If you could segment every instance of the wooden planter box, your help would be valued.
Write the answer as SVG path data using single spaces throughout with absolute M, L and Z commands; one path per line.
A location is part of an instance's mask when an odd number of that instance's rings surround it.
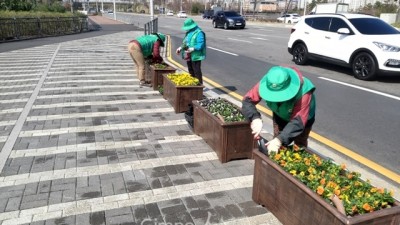
M 211 148 L 215 151 L 218 156 L 219 160 L 223 163 L 227 162 L 233 159 L 241 159 L 245 158 L 250 159 L 252 156 L 252 151 L 255 145 L 249 122 L 233 122 L 225 123 L 215 116 L 211 114 L 208 110 L 201 106 L 198 101 L 192 101 L 194 113 L 193 114 L 194 120 L 193 125 L 194 133 L 203 138 Z
M 173 68 L 168 66 L 167 68 L 161 69 L 155 68 L 155 66 L 154 65 L 150 65 L 151 82 L 153 87 L 153 90 L 158 90 L 158 86 L 161 85 L 163 85 L 163 74 L 168 74 L 177 72 L 175 71 L 177 70 Z
M 397 200 L 394 207 L 352 217 L 348 217 L 341 213 L 332 205 L 331 205 L 290 174 L 285 171 L 265 155 L 257 150 L 253 150 L 253 155 L 255 162 L 252 197 L 255 202 L 264 206 L 278 218 L 283 225 L 396 225 L 400 224 L 400 204 Z
M 203 90 L 204 86 L 203 85 L 195 86 L 176 86 L 169 78 L 168 80 L 167 74 L 163 74 L 163 90 L 164 88 L 163 96 L 173 107 L 176 113 L 186 112 L 189 108 L 189 104 L 191 104 L 193 99 L 194 100 L 201 100 L 203 97 Z

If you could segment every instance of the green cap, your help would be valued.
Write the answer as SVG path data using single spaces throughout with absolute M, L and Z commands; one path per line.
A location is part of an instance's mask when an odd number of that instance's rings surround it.
M 300 89 L 300 79 L 296 71 L 290 68 L 278 66 L 274 66 L 263 77 L 260 82 L 259 89 L 259 93 L 262 98 L 267 101 L 272 102 L 283 102 L 291 99 L 296 96 Z
M 189 18 L 184 21 L 184 26 L 183 24 L 182 30 L 187 31 L 188 31 L 196 27 L 197 25 L 192 18 Z

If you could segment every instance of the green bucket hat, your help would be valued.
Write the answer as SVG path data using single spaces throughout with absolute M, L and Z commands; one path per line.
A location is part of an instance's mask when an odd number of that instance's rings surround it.
M 156 33 L 157 36 L 162 42 L 161 46 L 164 47 L 166 38 L 164 34 L 160 33 Z
M 192 18 L 189 18 L 184 21 L 184 26 L 183 24 L 182 30 L 187 31 L 188 31 L 196 27 L 197 25 L 193 20 Z
M 300 88 L 300 79 L 294 69 L 278 66 L 274 66 L 263 77 L 260 82 L 259 89 L 259 93 L 262 98 L 267 101 L 272 102 L 283 102 L 291 99 L 296 96 Z

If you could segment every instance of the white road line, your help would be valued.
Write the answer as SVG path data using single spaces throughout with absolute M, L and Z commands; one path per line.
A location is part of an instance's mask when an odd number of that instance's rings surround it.
M 102 211 L 147 204 L 159 202 L 173 199 L 189 197 L 195 195 L 203 195 L 218 192 L 228 191 L 236 189 L 252 187 L 253 179 L 253 175 L 246 175 L 248 176 L 243 176 L 206 181 L 161 188 L 151 190 L 132 192 L 102 197 L 55 204 L 34 208 L 0 213 L 0 218 L 3 222 L 2 225 L 14 225 L 58 218 L 88 213 L 92 213 Z M 225 223 L 229 223 L 234 221 L 228 221 Z M 238 220 L 242 222 L 243 218 Z M 262 218 L 264 217 L 258 217 L 258 219 Z
M 388 94 L 381 92 L 373 90 L 372 90 L 358 86 L 350 84 L 345 83 L 340 81 L 335 80 L 323 77 L 318 77 L 318 78 L 335 83 L 350 87 L 351 87 L 368 92 L 376 94 L 387 97 L 397 100 L 400 100 L 400 97 L 395 96 L 390 94 Z
M 100 117 L 112 116 L 129 115 L 141 114 L 150 113 L 157 113 L 174 112 L 174 108 L 156 108 L 154 109 L 144 109 L 132 110 L 118 111 L 100 112 L 78 113 L 72 113 L 57 115 L 34 116 L 29 117 L 25 120 L 28 121 L 37 121 L 50 120 L 63 119 L 80 118 L 85 117 L 83 118 Z
M 148 138 L 143 140 L 125 141 L 113 142 L 100 142 L 80 144 L 74 144 L 70 145 L 41 148 L 32 149 L 16 150 L 11 151 L 9 158 L 30 157 L 43 156 L 57 154 L 76 152 L 89 151 L 114 150 L 120 148 L 137 147 L 149 142 Z M 179 142 L 190 142 L 195 141 L 202 140 L 202 138 L 196 135 L 186 135 L 182 136 L 164 136 L 165 140 L 158 140 L 154 142 L 162 145 L 170 143 Z
M 238 56 L 238 54 L 233 53 L 221 50 L 216 48 L 210 47 L 207 48 L 211 49 L 222 52 L 228 54 L 236 56 Z
M 128 100 L 122 100 L 104 101 L 100 101 L 80 102 L 75 102 L 55 103 L 53 104 L 35 105 L 31 108 L 33 109 L 45 109 L 49 108 L 68 107 L 74 107 L 87 106 L 106 105 L 127 104 L 148 103 L 152 103 L 163 102 L 167 101 L 162 98 L 158 98 L 160 99 L 148 99 Z
M 92 89 L 96 89 L 101 88 L 99 89 L 114 88 L 120 88 L 118 89 L 125 88 L 138 88 L 141 86 L 139 85 L 92 85 L 94 86 L 89 86 L 71 87 L 65 87 L 47 88 L 41 88 L 41 91 L 54 91 L 71 90 L 77 90 Z
M 238 41 L 240 42 L 253 43 L 251 41 L 243 40 L 231 38 L 227 38 L 230 40 Z
M 268 39 L 256 37 L 249 37 L 252 39 L 261 40 L 265 40 L 266 41 L 270 39 Z
M 137 92 L 127 91 L 125 92 L 108 92 L 94 93 L 90 93 L 82 94 L 84 93 L 70 94 L 65 94 L 47 95 L 37 96 L 37 99 L 43 99 L 58 98 L 62 98 L 81 97 L 102 96 L 106 96 L 125 95 L 150 95 L 159 93 L 159 91 L 147 91 Z
M 247 33 L 249 34 L 259 36 L 270 36 L 268 35 L 262 34 L 254 33 Z
M 33 173 L 27 173 L 0 177 L 0 187 L 2 187 L 18 185 L 59 179 L 74 178 L 92 176 L 120 172 L 145 169 L 170 165 L 176 165 L 188 163 L 192 163 L 213 160 L 217 160 L 218 158 L 215 152 L 206 152 L 208 153 L 191 154 L 170 156 L 168 157 L 156 158 L 111 164 L 98 165 L 72 168 L 46 171 Z
M 168 126 L 184 125 L 187 124 L 187 121 L 183 119 L 179 120 L 161 121 L 132 123 L 114 124 L 109 124 L 93 126 L 85 126 L 71 127 L 56 129 L 34 130 L 24 130 L 19 133 L 19 137 L 31 137 L 44 136 L 57 135 L 69 133 L 88 132 L 104 131 L 105 130 L 109 131 L 114 130 L 136 129 L 143 128 L 163 127 Z

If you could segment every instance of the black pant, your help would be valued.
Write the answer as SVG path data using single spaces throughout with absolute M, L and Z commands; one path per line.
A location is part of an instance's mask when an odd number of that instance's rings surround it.
M 191 76 L 197 78 L 199 80 L 200 84 L 203 84 L 202 75 L 201 66 L 201 62 L 200 60 L 198 61 L 187 61 L 187 64 L 189 72 Z

